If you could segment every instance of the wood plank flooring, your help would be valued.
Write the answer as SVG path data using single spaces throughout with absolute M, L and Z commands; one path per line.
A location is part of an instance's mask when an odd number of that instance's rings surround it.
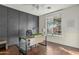
M 36 48 L 32 48 L 32 49 L 28 51 L 28 55 L 79 55 L 79 49 L 74 48 L 62 45 L 61 45 L 54 43 L 49 42 L 48 41 L 47 46 L 44 46 L 39 44 Z M 0 55 L 22 55 L 19 51 L 19 49 L 14 45 L 12 46 L 10 46 L 6 51 L 4 48 L 0 49 Z

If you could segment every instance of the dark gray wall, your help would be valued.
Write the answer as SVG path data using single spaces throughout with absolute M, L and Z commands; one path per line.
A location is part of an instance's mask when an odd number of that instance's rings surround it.
M 38 24 L 39 22 L 38 16 L 36 16 L 26 13 L 12 9 L 4 6 L 0 5 L 0 40 L 1 38 L 5 38 L 9 41 L 8 42 L 9 45 L 18 44 L 18 40 L 19 36 L 25 36 L 26 35 L 26 31 L 29 29 L 32 29 L 33 33 L 34 33 L 38 32 L 39 26 Z
M 26 35 L 26 31 L 28 28 L 28 14 L 26 13 L 20 12 L 20 22 L 19 27 L 20 25 L 19 30 L 20 37 L 21 36 L 25 36 Z
M 8 8 L 8 36 L 9 42 L 8 40 L 9 44 L 16 44 L 19 36 L 18 33 L 18 28 L 19 24 L 18 26 L 19 20 L 19 12 L 15 10 Z
M 0 6 L 0 39 L 7 39 L 7 8 L 2 6 Z

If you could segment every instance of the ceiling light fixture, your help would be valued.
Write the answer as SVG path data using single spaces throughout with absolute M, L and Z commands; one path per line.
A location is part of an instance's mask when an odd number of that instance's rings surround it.
M 50 5 L 49 7 L 48 5 L 47 9 L 51 9 Z
M 33 7 L 38 10 L 43 9 L 45 8 L 45 4 L 32 4 Z
M 32 6 L 36 8 L 38 11 L 40 7 L 40 5 L 39 4 L 33 4 Z

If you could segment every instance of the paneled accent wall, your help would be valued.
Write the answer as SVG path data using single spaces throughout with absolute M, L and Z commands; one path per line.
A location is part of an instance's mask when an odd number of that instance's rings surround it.
M 9 42 L 8 40 L 9 44 L 16 44 L 17 41 L 19 36 L 18 33 L 18 31 L 19 27 L 18 29 L 19 24 L 18 26 L 19 22 L 19 12 L 15 10 L 11 9 L 8 8 L 8 36 Z
M 8 45 L 18 44 L 18 40 L 19 36 L 25 36 L 26 35 L 26 31 L 29 29 L 30 29 L 34 32 L 32 33 L 35 33 L 39 32 L 39 24 L 38 26 L 39 22 L 39 17 L 34 15 L 29 14 L 24 12 L 19 11 L 11 8 L 0 5 L 0 39 L 2 39 L 2 38 L 7 40 L 8 41 Z
M 0 6 L 0 39 L 7 39 L 7 8 L 2 6 Z
M 20 36 L 22 36 L 26 35 L 26 31 L 28 28 L 28 14 L 26 13 L 20 12 L 20 20 L 19 18 L 20 22 L 19 27 L 19 32 Z

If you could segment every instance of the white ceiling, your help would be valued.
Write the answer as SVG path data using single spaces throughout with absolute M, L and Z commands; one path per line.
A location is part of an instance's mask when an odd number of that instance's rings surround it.
M 35 4 L 5 4 L 5 6 L 13 8 L 17 10 L 18 10 L 28 13 L 39 16 L 47 13 L 53 12 L 57 10 L 58 10 L 72 6 L 74 5 L 72 4 L 39 4 L 40 8 L 38 9 L 36 9 L 33 5 Z M 48 7 L 51 7 L 51 9 L 48 9 Z

